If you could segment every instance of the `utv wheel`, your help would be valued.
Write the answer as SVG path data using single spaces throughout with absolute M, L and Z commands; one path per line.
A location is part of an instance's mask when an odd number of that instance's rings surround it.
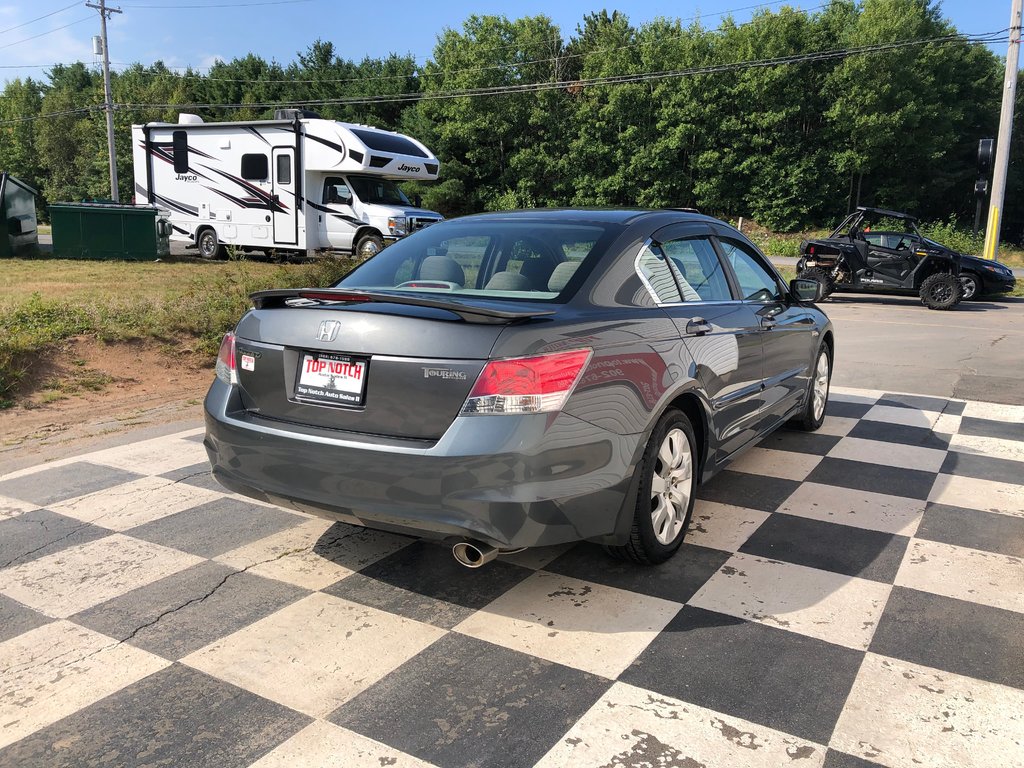
M 384 247 L 383 239 L 379 235 L 373 234 L 369 234 L 360 238 L 356 246 L 356 256 L 361 259 L 367 259 L 379 253 Z
M 960 273 L 959 280 L 962 290 L 962 300 L 972 300 L 980 297 L 980 286 L 978 278 L 974 274 L 968 273 Z
M 803 411 L 800 415 L 793 420 L 793 425 L 805 431 L 815 431 L 821 427 L 824 422 L 830 387 L 831 369 L 831 358 L 829 348 L 823 344 L 819 350 L 811 377 Z
M 624 546 L 607 548 L 613 555 L 643 564 L 656 564 L 666 561 L 681 545 L 694 506 L 697 476 L 697 448 L 693 429 L 687 416 L 678 410 L 670 409 L 660 419 L 646 448 L 639 471 L 640 481 L 635 504 L 634 518 L 629 540 Z
M 200 255 L 205 259 L 224 259 L 226 254 L 224 247 L 220 244 L 216 232 L 212 229 L 207 228 L 202 231 L 197 240 L 197 244 Z
M 920 287 L 920 299 L 929 309 L 938 310 L 948 310 L 954 308 L 960 301 L 963 295 L 963 288 L 958 278 L 949 273 L 936 273 L 925 278 Z
M 835 283 L 830 274 L 825 270 L 818 268 L 809 268 L 801 271 L 798 275 L 798 279 L 811 280 L 818 282 L 822 287 L 822 299 L 827 298 L 835 289 Z

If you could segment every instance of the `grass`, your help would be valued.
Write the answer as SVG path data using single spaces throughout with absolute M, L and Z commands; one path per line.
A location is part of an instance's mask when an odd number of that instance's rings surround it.
M 0 288 L 0 407 L 9 406 L 25 376 L 49 349 L 74 336 L 90 335 L 105 341 L 148 339 L 213 357 L 224 332 L 230 329 L 250 306 L 249 293 L 271 287 L 325 286 L 337 280 L 353 266 L 351 261 L 327 258 L 296 265 L 281 265 L 247 261 L 218 262 L 172 261 L 151 263 L 83 261 L 56 259 L 4 259 Z M 82 376 L 72 385 L 80 389 L 102 388 L 103 384 Z M 57 399 L 67 392 L 53 387 L 46 396 Z

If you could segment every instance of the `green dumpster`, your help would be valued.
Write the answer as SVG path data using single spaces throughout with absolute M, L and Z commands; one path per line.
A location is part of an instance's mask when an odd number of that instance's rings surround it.
M 22 257 L 34 255 L 38 246 L 36 213 L 35 206 L 36 191 L 25 183 L 6 173 L 0 173 L 0 257 Z
M 50 206 L 54 256 L 66 258 L 140 260 L 152 260 L 169 255 L 170 224 L 158 208 L 147 206 L 136 206 L 107 203 L 58 203 Z

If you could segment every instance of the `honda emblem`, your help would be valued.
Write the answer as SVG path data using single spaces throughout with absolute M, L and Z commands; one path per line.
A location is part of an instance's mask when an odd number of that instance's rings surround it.
M 334 320 L 325 320 L 320 323 L 319 329 L 317 335 L 317 341 L 333 342 L 337 337 L 341 322 Z

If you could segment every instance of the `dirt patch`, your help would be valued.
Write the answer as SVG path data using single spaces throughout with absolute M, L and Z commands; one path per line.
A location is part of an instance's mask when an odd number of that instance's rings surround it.
M 140 426 L 201 417 L 201 403 L 213 375 L 211 361 L 186 351 L 182 352 L 151 342 L 142 341 L 105 343 L 86 336 L 68 340 L 32 368 L 15 400 L 15 406 L 0 411 L 0 457 L 40 450 L 58 444 L 64 445 L 86 438 L 116 433 Z

